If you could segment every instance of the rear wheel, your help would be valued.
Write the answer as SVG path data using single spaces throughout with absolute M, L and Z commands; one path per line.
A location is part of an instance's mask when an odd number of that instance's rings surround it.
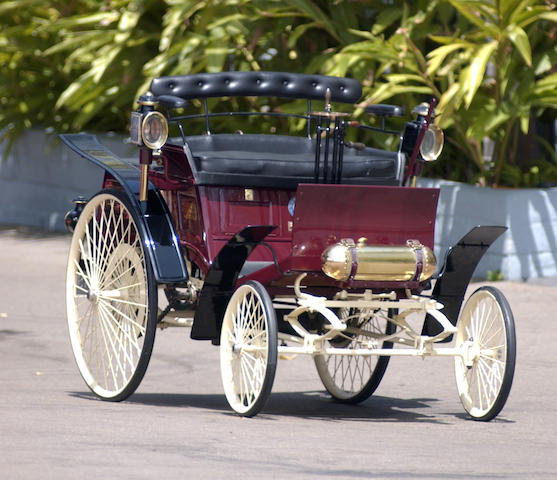
M 144 375 L 151 355 L 156 329 L 157 291 L 152 270 L 138 231 L 136 213 L 127 197 L 119 191 L 105 190 L 94 196 L 84 208 L 76 225 L 70 248 L 66 288 L 68 326 L 74 356 L 80 372 L 87 385 L 96 395 L 105 400 L 118 401 L 125 399 L 138 387 Z
M 458 391 L 463 406 L 474 420 L 489 421 L 501 411 L 509 395 L 513 379 L 516 356 L 516 341 L 513 315 L 506 299 L 498 289 L 491 287 L 482 287 L 471 295 L 464 306 L 459 317 L 455 339 L 455 347 L 462 350 L 462 356 L 455 357 L 455 372 Z
M 320 378 L 327 391 L 337 400 L 344 403 L 358 403 L 364 401 L 372 395 L 380 384 L 390 359 L 389 356 L 324 355 L 323 355 L 314 356 L 315 365 Z M 339 311 L 338 317 L 347 323 L 349 333 L 340 335 L 328 342 L 330 347 L 351 349 L 364 348 L 369 348 L 370 342 L 377 348 L 392 348 L 392 342 L 377 342 L 385 334 L 389 335 L 395 332 L 396 326 L 388 321 L 391 313 L 385 310 L 371 311 L 367 309 L 359 310 L 344 308 Z
M 275 375 L 277 359 L 277 331 L 276 318 L 271 299 L 265 289 L 259 282 L 250 281 L 236 289 L 230 300 L 225 313 L 221 332 L 220 349 L 221 376 L 227 400 L 232 408 L 241 416 L 253 416 L 262 409 L 270 394 Z

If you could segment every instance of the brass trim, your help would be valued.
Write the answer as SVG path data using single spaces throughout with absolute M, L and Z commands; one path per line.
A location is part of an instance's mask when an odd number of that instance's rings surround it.
M 148 173 L 149 165 L 145 164 L 140 164 L 140 185 L 139 200 L 143 202 L 147 200 L 148 178 Z
M 140 96 L 137 101 L 138 104 L 144 106 L 154 106 L 158 103 L 156 99 L 153 94 L 149 91 L 145 94 Z
M 336 118 L 349 117 L 353 115 L 351 113 L 341 112 L 335 112 L 317 111 L 307 112 L 307 116 L 316 117 L 329 118 L 334 119 Z

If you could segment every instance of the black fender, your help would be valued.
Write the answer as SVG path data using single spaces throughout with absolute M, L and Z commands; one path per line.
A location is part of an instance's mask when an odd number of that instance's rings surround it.
M 256 247 L 263 242 L 266 236 L 274 230 L 276 226 L 265 225 L 263 226 L 248 226 L 233 236 L 219 252 L 213 261 L 211 266 L 205 277 L 203 287 L 200 293 L 199 302 L 195 312 L 190 338 L 198 340 L 211 340 L 218 345 L 222 323 L 227 306 L 232 295 L 240 272 L 247 258 Z
M 95 135 L 83 134 L 64 134 L 59 136 L 67 146 L 82 157 L 100 167 L 117 180 L 129 198 L 133 206 L 137 210 L 139 221 L 138 228 L 153 268 L 153 272 L 157 283 L 173 283 L 184 282 L 188 280 L 188 274 L 178 238 L 166 203 L 155 186 L 149 182 L 147 200 L 145 208 L 141 208 L 138 198 L 140 182 L 140 170 L 137 166 L 120 158 L 108 150 L 100 143 Z
M 443 312 L 452 325 L 456 325 L 465 293 L 476 267 L 483 256 L 492 244 L 508 229 L 504 226 L 477 226 L 464 235 L 457 244 L 451 247 L 447 252 L 444 265 L 434 287 L 431 297 L 444 305 Z M 442 331 L 441 325 L 428 313 L 423 326 L 422 335 L 434 336 Z M 444 342 L 449 342 L 453 336 L 449 336 Z

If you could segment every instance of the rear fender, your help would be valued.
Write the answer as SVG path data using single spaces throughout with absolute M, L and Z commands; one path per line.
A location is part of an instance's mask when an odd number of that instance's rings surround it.
M 195 312 L 194 321 L 191 332 L 191 338 L 198 340 L 210 340 L 214 343 L 218 343 L 225 310 L 234 291 L 238 277 L 246 260 L 251 253 L 277 226 L 248 226 L 232 237 L 216 256 L 205 278 L 198 305 Z
M 477 265 L 490 246 L 508 229 L 503 226 L 477 226 L 471 230 L 455 245 L 448 250 L 443 268 L 437 279 L 431 297 L 444 305 L 443 312 L 452 325 L 456 325 L 465 293 Z M 422 335 L 434 336 L 442 331 L 441 325 L 429 314 L 425 318 Z M 444 342 L 449 342 L 453 336 L 449 336 Z
M 138 167 L 118 157 L 103 146 L 94 135 L 80 134 L 65 134 L 60 136 L 62 141 L 75 152 L 87 160 L 102 168 L 119 183 L 138 213 L 140 223 L 138 228 L 153 268 L 153 272 L 157 283 L 173 283 L 184 282 L 188 280 L 188 273 L 174 226 L 166 203 L 155 186 L 149 183 L 148 190 L 148 197 L 145 207 L 141 207 L 138 200 L 140 171 Z

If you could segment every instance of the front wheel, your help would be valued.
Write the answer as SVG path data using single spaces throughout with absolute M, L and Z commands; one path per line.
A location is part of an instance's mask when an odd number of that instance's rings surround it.
M 224 316 L 220 340 L 220 353 L 221 375 L 226 397 L 233 410 L 241 416 L 253 416 L 262 409 L 270 394 L 275 375 L 277 360 L 277 328 L 276 317 L 271 299 L 265 289 L 259 282 L 249 281 L 237 289 L 231 297 Z
M 156 329 L 157 289 L 150 263 L 138 230 L 138 217 L 129 200 L 123 193 L 113 190 L 105 190 L 94 196 L 84 208 L 76 225 L 71 243 L 67 271 L 66 289 L 68 326 L 74 356 L 80 372 L 88 387 L 99 397 L 105 400 L 118 401 L 123 400 L 133 393 L 143 378 L 151 355 Z
M 459 317 L 455 339 L 455 347 L 463 353 L 455 358 L 455 372 L 458 391 L 463 407 L 474 420 L 488 421 L 494 418 L 503 408 L 510 392 L 514 374 L 516 355 L 516 343 L 514 319 L 508 302 L 498 289 L 491 287 L 482 287 L 471 295 L 464 306 Z

